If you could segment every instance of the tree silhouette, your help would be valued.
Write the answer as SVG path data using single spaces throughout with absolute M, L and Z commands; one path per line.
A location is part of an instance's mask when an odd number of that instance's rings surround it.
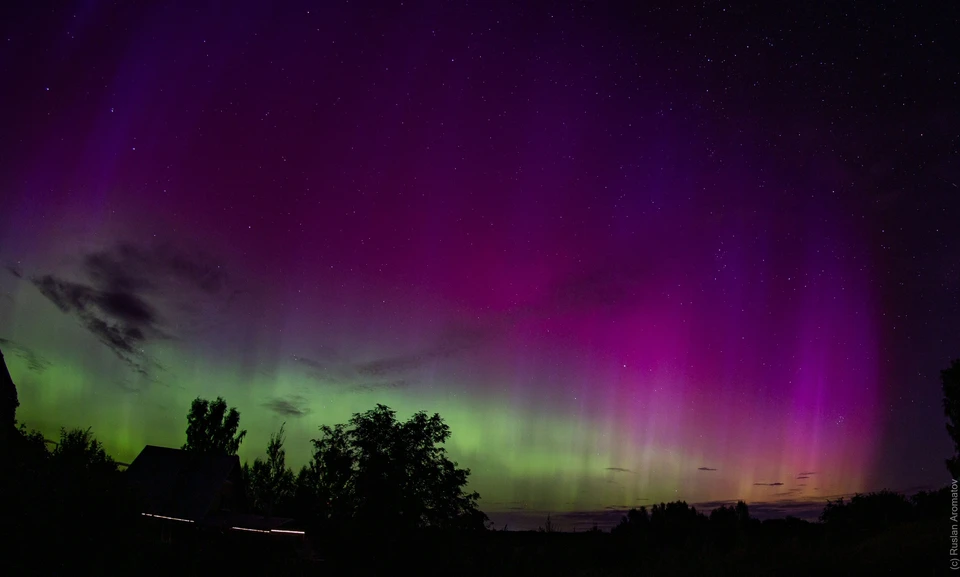
M 738 521 L 740 526 L 744 528 L 748 526 L 750 522 L 750 518 L 748 505 L 742 500 L 739 500 L 736 505 L 735 508 L 737 515 Z
M 311 441 L 314 447 L 314 454 L 309 464 L 302 467 L 296 479 L 295 499 L 298 511 L 302 511 L 308 518 L 323 521 L 334 519 L 345 519 L 352 516 L 352 508 L 351 485 L 354 474 L 355 458 L 351 448 L 345 425 L 339 424 L 332 427 L 325 425 L 320 427 L 321 437 Z
M 630 509 L 625 516 L 621 519 L 620 523 L 611 530 L 612 535 L 639 537 L 645 537 L 649 529 L 650 519 L 646 507 L 642 506 L 639 509 L 635 508 Z
M 477 508 L 478 494 L 464 492 L 469 472 L 448 459 L 442 444 L 450 437 L 450 430 L 437 413 L 429 417 L 423 412 L 416 413 L 406 423 L 397 421 L 394 411 L 379 403 L 373 410 L 353 415 L 348 424 L 320 427 L 321 437 L 313 440 L 314 456 L 298 477 L 298 501 L 308 500 L 314 513 L 325 519 L 345 521 L 361 527 L 391 530 L 426 528 L 485 528 L 488 519 Z
M 722 548 L 729 548 L 735 545 L 739 534 L 738 530 L 741 526 L 740 513 L 736 507 L 724 505 L 711 511 L 709 519 L 711 538 L 714 544 Z
M 214 402 L 198 397 L 193 401 L 187 417 L 188 425 L 186 430 L 187 440 L 182 449 L 201 453 L 212 452 L 219 452 L 231 455 L 236 454 L 246 434 L 245 429 L 238 432 L 240 416 L 239 411 L 235 408 L 228 409 L 226 401 L 222 397 L 218 397 Z
M 101 442 L 94 437 L 90 429 L 75 429 L 69 430 L 61 428 L 60 438 L 51 454 L 51 459 L 56 467 L 68 470 L 73 473 L 87 472 L 96 474 L 117 472 L 117 464 L 106 452 Z
M 946 465 L 953 479 L 960 479 L 960 359 L 953 361 L 950 367 L 941 371 L 940 376 L 943 394 L 943 408 L 948 421 L 946 427 L 951 439 L 954 443 L 954 455 L 946 461 Z
M 293 496 L 295 480 L 292 470 L 286 467 L 285 460 L 285 451 L 283 447 L 284 437 L 284 424 L 276 434 L 272 434 L 268 443 L 266 459 L 256 458 L 252 467 L 244 466 L 244 473 L 247 478 L 247 485 L 255 509 L 267 515 L 273 515 L 278 508 L 283 508 Z

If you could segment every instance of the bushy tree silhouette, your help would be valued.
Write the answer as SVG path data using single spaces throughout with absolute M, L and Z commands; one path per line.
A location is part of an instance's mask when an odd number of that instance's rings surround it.
M 406 423 L 397 421 L 394 410 L 379 404 L 373 410 L 353 415 L 348 424 L 321 427 L 321 437 L 313 440 L 314 454 L 309 464 L 302 469 L 298 477 L 298 501 L 310 503 L 309 509 L 324 519 L 333 520 L 364 529 L 395 530 L 427 528 L 485 528 L 488 520 L 477 508 L 478 494 L 464 492 L 469 472 L 447 458 L 443 443 L 450 437 L 450 430 L 438 414 L 415 413 Z
M 295 480 L 292 470 L 287 467 L 285 462 L 284 437 L 284 424 L 279 431 L 271 436 L 267 448 L 266 459 L 256 458 L 252 467 L 244 465 L 244 474 L 248 491 L 254 509 L 266 515 L 272 515 L 284 510 L 288 507 L 294 494 Z
M 946 465 L 953 479 L 960 479 L 960 359 L 952 361 L 950 367 L 941 371 L 940 376 L 943 394 L 943 409 L 948 421 L 946 428 L 954 445 L 954 455 L 946 460 Z
M 227 403 L 221 396 L 213 402 L 198 397 L 193 401 L 187 416 L 188 424 L 186 431 L 187 442 L 181 447 L 186 450 L 202 453 L 209 452 L 220 452 L 232 455 L 236 454 L 246 434 L 245 430 L 239 430 L 240 414 L 236 408 L 228 408 Z

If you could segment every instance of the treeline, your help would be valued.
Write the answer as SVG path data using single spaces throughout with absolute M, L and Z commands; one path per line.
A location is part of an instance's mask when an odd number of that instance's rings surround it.
M 328 570 L 340 574 L 385 574 L 401 570 L 418 574 L 629 575 L 697 575 L 922 574 L 937 574 L 947 567 L 952 507 L 950 488 L 907 496 L 886 490 L 827 502 L 817 523 L 794 518 L 763 520 L 754 519 L 744 502 L 706 512 L 679 501 L 630 510 L 611 532 L 595 530 L 577 534 L 555 532 L 549 522 L 542 532 L 491 531 L 488 518 L 478 509 L 478 493 L 465 491 L 470 472 L 449 459 L 443 446 L 451 431 L 439 416 L 420 412 L 403 422 L 387 406 L 379 405 L 343 424 L 320 427 L 309 462 L 296 472 L 285 463 L 284 428 L 271 435 L 264 455 L 242 466 L 242 492 L 249 512 L 297 518 L 328 559 Z M 171 549 L 138 540 L 131 528 L 140 516 L 118 465 L 88 429 L 63 430 L 53 442 L 15 422 L 16 394 L 11 381 L 12 394 L 0 395 L 7 420 L 0 434 L 0 494 L 4 517 L 0 539 L 11 552 L 5 559 L 16 575 L 151 573 L 207 574 L 228 569 L 235 574 L 282 574 L 260 551 L 227 549 L 218 557 L 202 549 L 171 557 Z M 235 454 L 245 438 L 238 411 L 221 398 L 211 401 L 197 398 L 188 410 L 185 451 Z M 960 366 L 959 360 L 941 374 L 948 430 L 958 449 L 946 465 L 954 472 L 960 459 Z
M 296 473 L 285 463 L 284 427 L 270 437 L 265 456 L 243 465 L 243 491 L 249 511 L 265 515 L 295 518 L 315 532 L 333 528 L 338 532 L 393 532 L 428 529 L 443 530 L 484 530 L 489 521 L 477 506 L 479 494 L 465 490 L 470 471 L 450 460 L 443 445 L 452 433 L 440 416 L 418 412 L 405 422 L 397 420 L 395 411 L 379 403 L 374 409 L 353 415 L 348 423 L 320 427 L 320 437 L 311 440 L 313 451 L 310 461 Z M 235 454 L 247 432 L 239 429 L 239 412 L 220 397 L 213 402 L 198 398 L 193 402 L 188 417 L 186 450 L 199 452 L 214 451 Z
M 725 550 L 744 546 L 752 541 L 787 538 L 802 540 L 828 539 L 834 542 L 848 543 L 865 539 L 898 527 L 943 520 L 950 507 L 949 486 L 936 491 L 921 491 L 910 497 L 889 490 L 855 495 L 849 499 L 828 500 L 816 523 L 789 516 L 785 518 L 761 520 L 750 516 L 748 505 L 742 501 L 730 506 L 725 505 L 706 513 L 681 501 L 653 505 L 649 510 L 645 507 L 631 509 L 610 532 L 616 538 L 642 548 L 720 549 Z
M 464 490 L 470 472 L 449 459 L 443 446 L 451 431 L 438 414 L 417 413 L 402 423 L 387 406 L 377 405 L 373 410 L 354 415 L 347 424 L 319 427 L 320 435 L 311 441 L 314 450 L 310 461 L 296 473 L 285 464 L 284 427 L 270 437 L 264 456 L 242 466 L 241 507 L 243 512 L 294 518 L 315 540 L 323 542 L 325 550 L 422 531 L 471 532 L 487 529 L 489 521 L 476 505 L 480 495 Z M 2 439 L 3 462 L 7 464 L 0 485 L 4 501 L 3 542 L 24 553 L 43 543 L 51 552 L 42 556 L 14 555 L 14 565 L 23 572 L 49 575 L 62 572 L 62 564 L 69 561 L 72 570 L 113 574 L 111 567 L 122 559 L 132 562 L 123 551 L 140 551 L 153 545 L 137 541 L 132 527 L 139 518 L 135 497 L 118 464 L 88 429 L 61 430 L 59 440 L 51 441 L 20 423 Z M 220 397 L 213 401 L 197 398 L 187 414 L 186 442 L 181 449 L 198 453 L 236 454 L 247 432 L 240 429 L 239 412 Z M 143 562 L 144 555 L 135 555 L 134 562 Z

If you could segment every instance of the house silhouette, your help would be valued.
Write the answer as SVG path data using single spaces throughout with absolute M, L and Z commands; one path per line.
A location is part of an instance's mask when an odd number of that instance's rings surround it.
M 6 442 L 16 431 L 15 423 L 16 415 L 16 411 L 19 405 L 17 390 L 8 370 L 3 355 L 2 351 L 0 351 L 0 442 Z
M 282 536 L 303 536 L 304 532 L 289 527 L 293 520 L 281 517 L 269 517 L 247 513 L 243 496 L 240 460 L 237 456 L 218 453 L 199 453 L 178 449 L 147 445 L 127 468 L 125 476 L 141 516 L 158 530 L 161 540 L 169 542 L 186 530 L 239 531 Z

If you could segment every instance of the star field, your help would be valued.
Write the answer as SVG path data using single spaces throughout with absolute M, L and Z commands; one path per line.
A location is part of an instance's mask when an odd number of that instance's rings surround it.
M 633 6 L 577 3 L 327 2 L 121 5 L 40 2 L 3 8 L 0 67 L 4 80 L 0 198 L 0 335 L 21 400 L 19 419 L 48 433 L 62 426 L 89 426 L 119 460 L 130 460 L 145 443 L 180 446 L 190 399 L 222 395 L 240 410 L 248 435 L 240 456 L 251 459 L 263 451 L 270 433 L 286 420 L 288 457 L 299 467 L 318 428 L 383 402 L 405 415 L 421 409 L 440 412 L 454 431 L 449 446 L 494 520 L 521 513 L 596 511 L 670 499 L 802 504 L 856 491 L 941 485 L 950 446 L 944 432 L 937 375 L 960 350 L 960 236 L 957 231 L 960 138 L 954 8 L 841 2 L 822 7 L 710 2 Z

